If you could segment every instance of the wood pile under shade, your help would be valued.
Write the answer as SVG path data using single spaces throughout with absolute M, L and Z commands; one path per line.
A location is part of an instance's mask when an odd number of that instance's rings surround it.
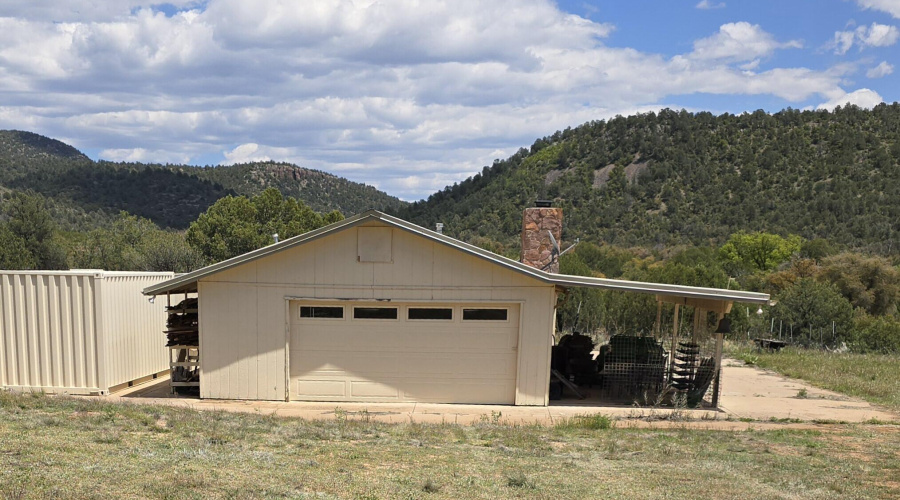
M 178 304 L 167 308 L 168 312 L 167 328 L 165 331 L 168 340 L 166 345 L 171 347 L 177 345 L 188 345 L 195 346 L 199 344 L 198 309 L 198 302 L 196 298 L 187 298 Z
M 186 298 L 176 305 L 167 307 L 168 315 L 166 334 L 169 351 L 170 371 L 170 382 L 173 392 L 196 393 L 199 389 L 199 331 L 198 298 Z

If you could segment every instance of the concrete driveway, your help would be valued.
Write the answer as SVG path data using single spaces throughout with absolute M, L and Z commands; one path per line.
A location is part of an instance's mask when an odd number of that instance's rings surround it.
M 841 422 L 860 423 L 874 420 L 900 423 L 900 416 L 857 399 L 813 387 L 808 384 L 732 360 L 724 362 L 720 410 L 649 408 L 622 406 L 595 406 L 584 403 L 554 402 L 550 407 L 520 407 L 500 405 L 470 405 L 415 403 L 338 403 L 207 400 L 170 394 L 167 378 L 118 392 L 106 398 L 142 404 L 156 404 L 187 407 L 199 410 L 219 410 L 280 415 L 310 419 L 333 419 L 337 418 L 368 419 L 386 422 L 449 423 L 470 424 L 482 422 L 502 422 L 514 424 L 552 424 L 574 416 L 599 413 L 618 420 L 621 424 L 643 427 L 685 425 L 734 430 L 782 425 L 804 425 Z

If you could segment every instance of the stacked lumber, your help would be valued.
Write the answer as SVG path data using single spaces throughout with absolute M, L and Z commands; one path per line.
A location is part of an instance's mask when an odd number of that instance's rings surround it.
M 197 394 L 199 389 L 199 331 L 198 298 L 186 298 L 176 305 L 167 307 L 168 317 L 165 333 L 167 337 L 167 345 L 170 349 L 169 357 L 170 361 L 170 383 L 173 393 L 186 393 Z
M 167 307 L 168 313 L 167 328 L 164 333 L 167 335 L 167 346 L 185 345 L 192 346 L 199 345 L 198 308 L 197 298 L 187 298 L 175 306 Z

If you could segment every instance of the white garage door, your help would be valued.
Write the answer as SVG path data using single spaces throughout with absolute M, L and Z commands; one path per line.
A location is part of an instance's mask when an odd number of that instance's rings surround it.
M 400 401 L 489 404 L 514 404 L 515 398 L 517 349 L 519 329 L 519 305 L 507 305 L 355 302 L 317 302 L 292 302 L 290 352 L 291 378 L 291 397 L 296 400 L 393 402 Z

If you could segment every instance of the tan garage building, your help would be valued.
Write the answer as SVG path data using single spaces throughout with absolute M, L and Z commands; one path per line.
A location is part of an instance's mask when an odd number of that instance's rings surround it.
M 547 405 L 551 347 L 558 293 L 570 286 L 584 286 L 655 294 L 668 300 L 766 303 L 767 294 L 559 275 L 520 263 L 377 211 L 369 211 L 328 226 L 222 262 L 144 289 L 145 295 L 199 293 L 200 396 L 206 398 L 278 400 L 475 403 Z

